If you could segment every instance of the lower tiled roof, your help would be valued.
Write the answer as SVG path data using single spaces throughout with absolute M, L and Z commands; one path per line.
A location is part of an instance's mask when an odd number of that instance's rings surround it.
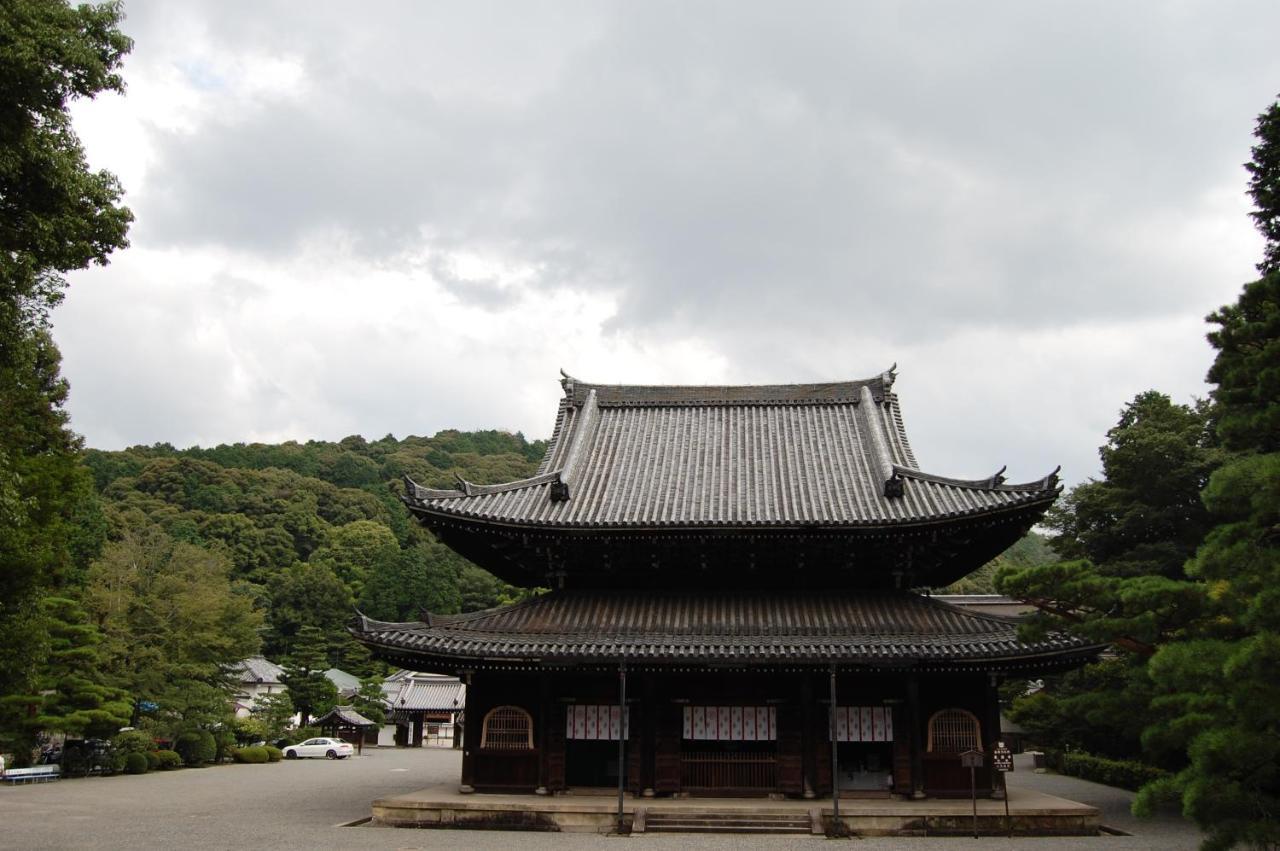
M 429 616 L 427 622 L 387 623 L 360 617 L 352 632 L 369 647 L 402 656 L 458 661 L 614 662 L 624 660 L 655 663 L 828 663 L 901 665 L 917 662 L 1021 662 L 1087 655 L 1098 648 L 1070 635 L 1056 633 L 1038 642 L 1019 641 L 1016 620 L 963 610 L 918 594 L 905 592 L 811 591 L 753 591 L 716 593 L 601 590 L 561 590 L 503 608 L 459 616 Z

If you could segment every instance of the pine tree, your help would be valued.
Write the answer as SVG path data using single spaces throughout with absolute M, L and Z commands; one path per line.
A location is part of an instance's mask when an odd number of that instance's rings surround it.
M 1280 104 L 1277 100 L 1258 119 L 1250 188 L 1257 210 L 1253 216 L 1267 241 L 1260 280 L 1247 284 L 1238 300 L 1208 317 L 1219 328 L 1208 336 L 1218 353 L 1210 372 L 1219 436 L 1232 456 L 1211 478 L 1202 498 L 1216 524 L 1187 569 L 1209 587 L 1213 610 L 1196 635 L 1163 648 L 1151 661 L 1150 670 L 1159 694 L 1153 702 L 1167 717 L 1146 732 L 1146 739 L 1184 747 L 1191 764 L 1170 780 L 1143 788 L 1135 808 L 1148 813 L 1160 800 L 1175 800 L 1207 833 L 1205 849 L 1225 849 L 1240 845 L 1271 848 L 1280 843 L 1280 655 L 1280 264 Z
M 284 672 L 281 678 L 286 686 L 295 710 L 300 714 L 300 726 L 307 726 L 311 717 L 322 715 L 336 705 L 338 697 L 336 687 L 325 675 L 328 665 L 327 653 L 328 643 L 324 634 L 317 626 L 303 626 L 295 638 L 293 649 L 282 665 Z

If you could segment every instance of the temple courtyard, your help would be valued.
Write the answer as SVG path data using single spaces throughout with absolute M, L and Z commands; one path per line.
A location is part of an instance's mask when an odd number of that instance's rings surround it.
M 456 786 L 460 760 L 458 751 L 429 749 L 375 750 L 344 761 L 306 760 L 266 765 L 232 765 L 135 776 L 66 780 L 48 784 L 0 788 L 0 848 L 71 849 L 169 848 L 187 846 L 208 849 L 259 847 L 279 849 L 407 849 L 616 848 L 621 845 L 658 849 L 800 848 L 832 841 L 812 836 L 757 836 L 656 833 L 617 837 L 586 834 L 401 829 L 369 825 L 372 801 Z M 1140 821 L 1127 814 L 1131 793 L 1067 777 L 1033 773 L 1022 756 L 1017 770 L 1009 776 L 1012 801 L 1048 795 L 1098 808 L 1103 826 L 1129 834 L 1074 838 L 982 838 L 984 846 L 1044 849 L 1195 849 L 1200 834 L 1175 816 Z M 856 841 L 859 848 L 936 849 L 971 847 L 972 837 L 871 837 Z M 573 802 L 561 795 L 554 803 Z

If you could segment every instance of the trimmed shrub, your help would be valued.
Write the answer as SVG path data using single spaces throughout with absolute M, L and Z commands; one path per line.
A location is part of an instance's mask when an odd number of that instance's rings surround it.
M 127 774 L 144 774 L 148 769 L 148 760 L 145 753 L 133 751 L 125 754 L 124 771 Z
M 269 755 L 266 749 L 261 746 L 249 746 L 235 749 L 233 755 L 236 762 L 255 764 L 263 764 L 269 762 Z
M 143 753 L 143 755 L 147 762 L 147 770 L 152 771 L 159 769 L 161 762 L 158 751 L 150 750 Z
M 192 730 L 180 734 L 174 744 L 174 749 L 182 758 L 185 765 L 195 767 L 213 761 L 217 754 L 217 745 L 212 734 L 204 730 Z
M 183 759 L 181 755 L 175 751 L 171 750 L 160 750 L 155 752 L 158 763 L 158 767 L 162 770 L 170 770 L 182 767 L 183 763 Z
M 283 756 L 283 750 L 279 748 L 269 745 L 265 745 L 264 749 L 267 753 L 269 762 L 279 762 Z
M 116 752 L 125 753 L 144 753 L 155 749 L 155 745 L 150 735 L 143 730 L 128 730 L 118 734 L 113 738 L 112 743 Z
M 1145 784 L 1168 776 L 1168 772 L 1136 761 L 1111 759 L 1077 751 L 1054 754 L 1057 768 L 1061 773 L 1103 784 L 1136 791 Z

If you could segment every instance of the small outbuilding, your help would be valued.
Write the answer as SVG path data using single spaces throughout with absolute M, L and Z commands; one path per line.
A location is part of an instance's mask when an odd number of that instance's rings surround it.
M 323 735 L 344 739 L 356 745 L 357 753 L 361 752 L 365 738 L 372 736 L 376 745 L 378 724 L 357 712 L 352 706 L 337 706 L 313 722 L 315 726 L 319 727 Z

